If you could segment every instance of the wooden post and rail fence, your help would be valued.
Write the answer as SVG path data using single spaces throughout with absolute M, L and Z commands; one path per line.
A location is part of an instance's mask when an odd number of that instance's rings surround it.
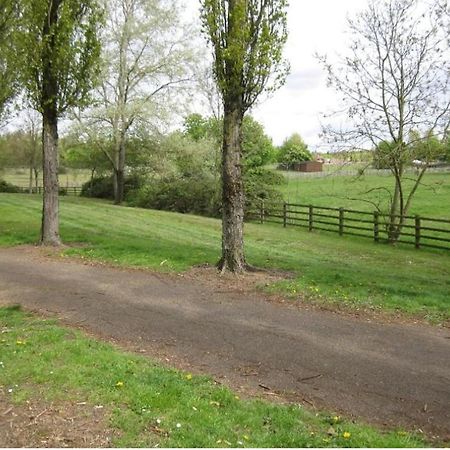
M 390 216 L 377 211 L 371 212 L 340 208 L 318 206 L 309 204 L 279 203 L 269 203 L 262 201 L 258 209 L 247 212 L 247 218 L 257 220 L 261 223 L 270 222 L 279 224 L 285 227 L 291 226 L 304 228 L 311 232 L 317 230 L 337 233 L 341 236 L 348 235 L 371 239 L 376 242 L 388 242 L 388 231 Z M 404 244 L 414 245 L 418 249 L 422 247 L 450 250 L 450 220 L 418 216 L 402 216 L 396 215 L 394 219 L 403 221 L 400 234 L 396 242 Z M 78 186 L 61 186 L 60 195 L 80 195 L 82 188 Z M 34 187 L 32 191 L 39 194 L 43 194 L 43 187 Z M 21 192 L 28 193 L 30 188 L 21 187 Z
M 82 190 L 82 186 L 60 186 L 59 191 L 60 191 L 60 195 L 80 195 Z M 44 189 L 41 185 L 37 187 L 33 187 L 31 190 L 33 194 L 43 194 Z M 19 187 L 21 193 L 30 193 L 30 191 L 29 187 Z
M 389 242 L 388 228 L 391 216 L 377 211 L 371 212 L 340 208 L 325 207 L 307 204 L 296 204 L 288 203 L 278 204 L 261 202 L 259 210 L 250 211 L 248 215 L 250 219 L 257 219 L 261 223 L 270 222 L 279 224 L 285 227 L 292 226 L 304 228 L 311 232 L 317 230 L 337 233 L 341 236 L 348 235 L 370 239 L 376 242 Z M 403 216 L 395 215 L 396 221 L 402 220 L 403 224 L 398 238 L 395 242 L 413 245 L 417 248 L 425 247 L 450 250 L 450 220 L 418 216 Z

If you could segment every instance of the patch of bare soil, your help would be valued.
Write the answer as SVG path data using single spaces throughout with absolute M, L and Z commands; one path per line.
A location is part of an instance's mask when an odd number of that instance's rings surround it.
M 108 418 L 104 409 L 98 406 L 89 405 L 83 402 L 77 403 L 45 403 L 35 400 L 26 402 L 18 405 L 11 402 L 4 393 L 0 392 L 0 448 L 21 448 L 25 447 L 32 448 L 40 447 L 51 448 L 62 448 L 69 447 L 88 448 L 111 447 L 111 440 L 113 436 L 113 431 L 109 429 L 107 424 Z

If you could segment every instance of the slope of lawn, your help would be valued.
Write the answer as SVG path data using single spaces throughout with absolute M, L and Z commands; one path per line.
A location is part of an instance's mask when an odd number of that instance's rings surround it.
M 285 293 L 300 301 L 333 304 L 337 307 L 353 308 L 358 307 L 394 310 L 440 322 L 450 319 L 450 252 L 443 250 L 417 250 L 407 247 L 392 247 L 355 238 L 306 231 L 267 224 L 246 224 L 246 249 L 248 262 L 259 267 L 285 270 L 293 273 L 293 278 L 268 287 L 273 291 Z M 118 265 L 146 267 L 158 270 L 185 270 L 196 264 L 215 263 L 220 255 L 221 221 L 201 217 L 165 212 L 114 206 L 106 202 L 64 196 L 61 200 L 61 232 L 63 240 L 72 247 L 61 250 L 63 254 L 110 262 Z M 41 197 L 22 194 L 0 194 L 0 247 L 36 242 L 39 236 Z
M 287 181 L 280 189 L 286 201 L 290 203 L 312 204 L 317 206 L 340 207 L 368 211 L 372 211 L 376 208 L 364 199 L 377 203 L 381 200 L 381 205 L 385 205 L 387 192 L 383 188 L 393 189 L 394 182 L 391 176 L 366 175 L 361 177 L 349 176 L 338 176 L 339 172 L 326 176 L 319 177 L 309 174 L 303 174 L 292 172 L 284 173 Z M 413 200 L 409 214 L 414 215 L 416 214 L 438 218 L 450 218 L 450 173 L 428 173 L 424 175 L 423 184 L 418 189 Z M 406 186 L 409 191 L 412 181 L 406 181 Z
M 60 327 L 54 322 L 21 312 L 17 307 L 0 308 L 1 343 L 0 387 L 13 405 L 26 407 L 26 400 L 58 403 L 82 401 L 86 411 L 102 407 L 108 420 L 107 426 L 114 430 L 113 446 L 124 447 L 320 447 L 423 447 L 426 443 L 403 431 L 381 432 L 371 427 L 349 421 L 335 415 L 314 414 L 297 405 L 277 405 L 258 400 L 242 400 L 228 389 L 217 385 L 209 378 L 196 376 L 163 367 L 146 358 L 119 351 L 110 345 L 86 338 L 80 332 Z

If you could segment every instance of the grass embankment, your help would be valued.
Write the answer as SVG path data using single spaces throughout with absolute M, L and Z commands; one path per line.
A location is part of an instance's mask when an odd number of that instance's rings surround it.
M 284 173 L 287 179 L 286 183 L 280 189 L 288 203 L 298 203 L 329 207 L 341 207 L 358 210 L 373 211 L 374 206 L 363 199 L 377 203 L 381 201 L 380 206 L 386 205 L 387 191 L 383 188 L 393 189 L 394 183 L 392 176 L 367 175 L 362 177 L 348 176 L 339 176 L 339 171 L 334 174 L 326 176 L 317 176 L 292 172 Z M 450 173 L 427 173 L 424 177 L 422 184 L 415 194 L 409 214 L 414 215 L 416 214 L 438 218 L 450 218 Z M 413 181 L 406 181 L 407 193 L 410 189 Z
M 297 405 L 276 405 L 258 400 L 242 400 L 229 390 L 214 383 L 211 379 L 164 368 L 143 357 L 119 351 L 108 344 L 84 337 L 80 332 L 59 327 L 54 321 L 40 319 L 14 308 L 0 308 L 0 326 L 2 330 L 0 374 L 0 387 L 15 405 L 24 404 L 26 400 L 54 401 L 58 402 L 83 401 L 86 409 L 100 407 L 105 408 L 111 429 L 115 429 L 113 446 L 128 447 L 230 447 L 421 447 L 425 444 L 417 438 L 403 432 L 382 433 L 369 426 L 352 423 L 337 416 L 312 413 Z
M 423 317 L 433 321 L 445 321 L 450 319 L 450 255 L 448 251 L 417 250 L 407 247 L 391 247 L 351 237 L 314 233 L 292 228 L 284 229 L 278 225 L 246 224 L 246 250 L 249 263 L 262 267 L 286 270 L 294 273 L 294 278 L 271 285 L 268 289 L 290 295 L 294 301 L 315 302 L 347 308 L 372 308 L 396 311 Z M 63 254 L 104 261 L 125 266 L 146 267 L 161 271 L 183 271 L 197 264 L 207 263 L 214 264 L 220 255 L 221 237 L 221 221 L 206 218 L 165 212 L 113 206 L 109 203 L 73 197 L 61 198 L 61 231 L 63 240 L 68 244 L 83 243 L 63 250 Z M 0 245 L 6 246 L 37 242 L 39 236 L 41 205 L 41 197 L 16 194 L 0 194 Z

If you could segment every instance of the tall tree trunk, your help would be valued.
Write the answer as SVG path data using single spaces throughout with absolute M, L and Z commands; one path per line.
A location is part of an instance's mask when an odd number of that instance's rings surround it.
M 48 245 L 57 246 L 61 244 L 59 233 L 59 201 L 58 196 L 59 192 L 58 171 L 58 140 L 57 119 L 52 117 L 48 117 L 44 112 L 43 117 L 43 184 L 44 188 L 41 236 L 41 244 Z
M 222 227 L 222 257 L 218 265 L 220 270 L 223 272 L 228 270 L 235 273 L 240 273 L 245 271 L 246 265 L 244 251 L 243 229 L 244 221 L 244 206 L 245 200 L 242 176 L 241 154 L 242 128 L 243 115 L 242 110 L 237 104 L 224 109 L 224 129 L 222 163 L 222 175 L 223 191 L 222 206 L 223 210 Z
M 35 188 L 35 192 L 38 193 L 39 189 L 39 171 L 37 167 L 35 167 L 33 168 L 34 174 Z
M 117 146 L 116 153 L 116 166 L 114 170 L 114 202 L 116 205 L 120 205 L 124 199 L 125 170 L 126 153 L 125 138 L 121 132 Z
M 117 182 L 117 187 L 115 197 L 115 202 L 113 202 L 117 205 L 119 205 L 123 202 L 124 198 L 124 171 L 120 169 L 119 168 L 116 172 Z
M 388 239 L 389 243 L 395 243 L 397 239 L 396 235 L 397 225 L 397 216 L 399 213 L 399 195 L 400 197 L 399 181 L 396 176 L 395 183 L 394 194 L 391 201 L 390 211 L 389 215 L 388 234 Z
M 33 165 L 34 164 L 30 163 L 29 172 L 29 187 L 28 185 L 29 194 L 32 194 L 33 192 Z
M 89 188 L 90 192 L 90 196 L 92 196 L 92 192 L 94 180 L 96 169 L 97 168 L 92 168 L 91 171 L 90 183 Z
M 44 189 L 41 236 L 41 244 L 56 246 L 61 244 L 59 233 L 59 203 L 58 196 L 59 192 L 58 171 L 58 101 L 59 87 L 55 71 L 54 63 L 57 36 L 57 30 L 55 26 L 58 22 L 59 9 L 63 0 L 55 0 L 50 2 L 42 34 L 48 42 L 44 47 L 42 58 L 43 69 L 42 76 L 42 86 L 41 99 L 43 126 L 42 140 L 43 144 L 43 185 Z

